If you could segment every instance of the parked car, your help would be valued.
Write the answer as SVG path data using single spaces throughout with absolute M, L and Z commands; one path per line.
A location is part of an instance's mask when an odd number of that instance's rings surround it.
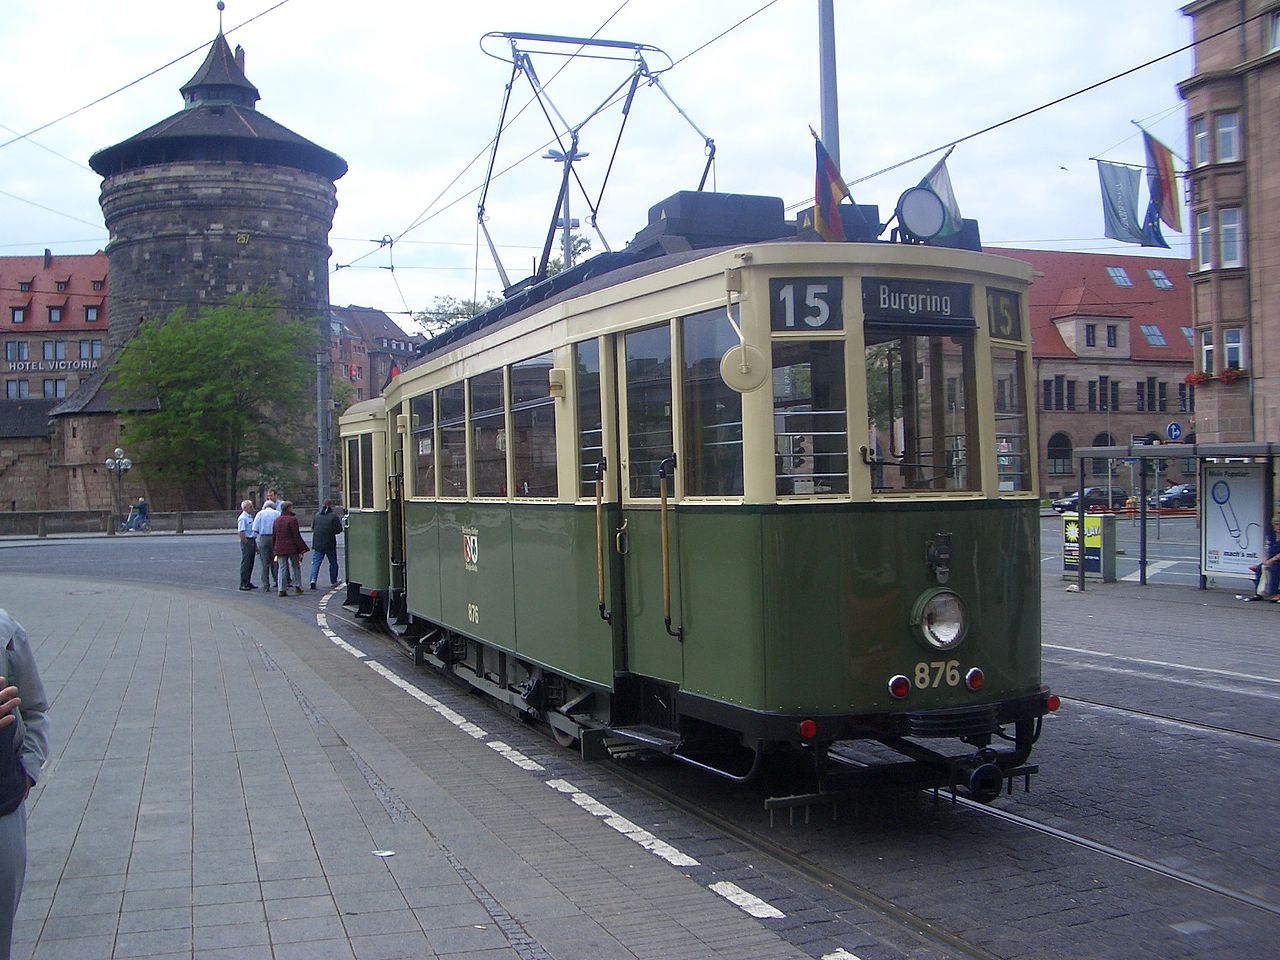
M 1096 508 L 1111 509 L 1119 509 L 1125 507 L 1129 495 L 1125 489 L 1114 486 L 1110 488 L 1110 498 L 1108 502 L 1108 488 L 1099 486 L 1086 488 L 1085 495 L 1085 507 L 1086 511 Z M 1079 496 L 1078 492 L 1072 492 L 1059 499 L 1052 501 L 1052 506 L 1055 511 L 1062 513 L 1078 511 Z
M 1197 505 L 1197 488 L 1195 483 L 1184 483 L 1169 487 L 1157 494 L 1153 494 L 1148 500 L 1150 505 L 1164 508 L 1193 507 Z

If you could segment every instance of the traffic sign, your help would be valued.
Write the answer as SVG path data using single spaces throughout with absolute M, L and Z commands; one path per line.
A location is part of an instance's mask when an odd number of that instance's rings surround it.
M 1167 425 L 1166 432 L 1167 436 L 1170 441 L 1179 441 L 1182 435 L 1182 429 L 1179 423 L 1175 422 L 1171 422 Z

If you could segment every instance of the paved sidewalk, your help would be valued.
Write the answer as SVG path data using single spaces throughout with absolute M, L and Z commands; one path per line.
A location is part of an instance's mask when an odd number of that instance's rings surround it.
M 464 960 L 627 958 L 798 958 L 806 956 L 759 922 L 636 841 L 636 825 L 601 824 L 602 814 L 564 782 L 556 788 L 475 725 L 330 641 L 313 616 L 321 595 L 268 602 L 255 594 L 226 602 L 190 591 L 95 585 L 54 577 L 9 577 L 3 603 L 28 629 L 52 704 L 53 744 L 50 763 L 31 798 L 29 876 L 15 934 L 15 958 L 90 960 L 115 957 L 358 960 L 446 957 Z

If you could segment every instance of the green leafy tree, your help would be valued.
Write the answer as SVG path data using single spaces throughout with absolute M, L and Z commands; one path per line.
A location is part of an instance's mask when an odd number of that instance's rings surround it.
M 481 300 L 465 299 L 444 295 L 435 297 L 429 309 L 411 313 L 412 317 L 423 327 L 427 336 L 434 336 L 458 322 L 468 319 L 502 302 L 502 298 L 489 291 Z
M 233 297 L 224 306 L 202 309 L 194 318 L 179 308 L 167 317 L 147 320 L 119 354 L 114 365 L 113 395 L 137 411 L 123 416 L 123 442 L 136 449 L 149 474 L 188 489 L 199 484 L 223 509 L 235 505 L 241 475 L 271 475 L 300 463 L 309 447 L 297 441 L 307 418 L 313 415 L 315 372 L 313 357 L 323 347 L 317 321 L 286 317 L 275 294 L 265 291 Z
M 574 265 L 580 264 L 585 259 L 585 255 L 591 250 L 591 242 L 589 238 L 575 233 L 571 235 L 571 245 Z M 548 276 L 553 276 L 564 271 L 563 254 L 559 256 L 550 258 L 548 265 Z

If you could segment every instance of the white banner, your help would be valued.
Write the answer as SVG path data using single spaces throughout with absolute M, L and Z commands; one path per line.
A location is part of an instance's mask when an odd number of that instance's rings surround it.
M 1251 566 L 1260 563 L 1266 535 L 1266 513 L 1264 507 L 1264 479 L 1263 466 L 1259 464 L 1241 464 L 1228 466 L 1205 465 L 1201 498 L 1204 512 L 1204 572 L 1252 578 Z

